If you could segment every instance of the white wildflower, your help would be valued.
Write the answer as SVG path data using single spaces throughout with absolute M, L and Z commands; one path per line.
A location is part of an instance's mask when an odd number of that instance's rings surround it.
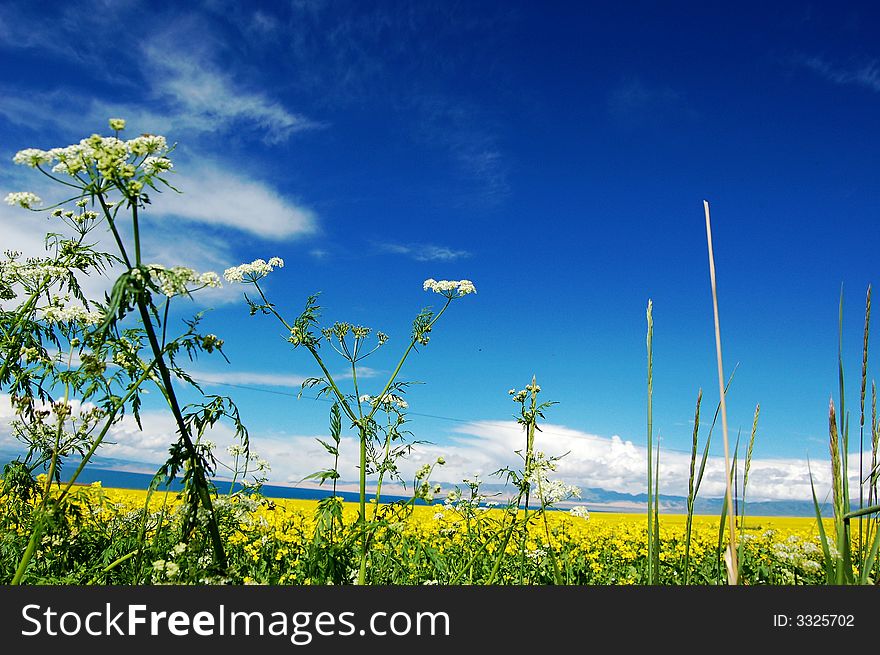
M 586 506 L 580 505 L 574 507 L 569 510 L 569 514 L 574 517 L 579 518 L 588 519 L 590 518 L 590 514 Z
M 442 280 L 438 281 L 430 278 L 423 283 L 423 290 L 430 291 L 443 295 L 448 298 L 457 298 L 472 293 L 476 293 L 475 285 L 469 280 L 461 280 L 457 281 L 451 280 Z
M 819 572 L 821 569 L 821 565 L 817 562 L 813 560 L 807 560 L 802 563 L 802 567 L 805 571 L 813 573 Z
M 201 274 L 198 278 L 198 283 L 207 287 L 218 288 L 222 286 L 221 278 L 217 273 L 213 272 L 206 272 Z
M 144 172 L 150 175 L 155 175 L 173 168 L 173 164 L 171 160 L 166 157 L 161 157 L 149 156 L 144 161 L 142 165 Z
M 19 151 L 13 158 L 13 162 L 18 165 L 26 165 L 32 167 L 36 167 L 42 164 L 51 162 L 53 158 L 51 152 L 33 148 L 30 148 Z
M 160 156 L 169 151 L 165 137 L 158 135 L 145 134 L 125 142 L 126 149 L 133 155 L 137 156 L 154 155 L 159 154 Z
M 543 502 L 549 506 L 570 498 L 579 498 L 581 494 L 581 489 L 575 486 L 567 484 L 560 480 L 547 480 L 542 484 Z
M 247 449 L 242 445 L 238 444 L 234 444 L 227 447 L 227 451 L 231 457 L 238 457 L 245 454 Z
M 374 406 L 381 405 L 384 410 L 387 411 L 393 408 L 400 409 L 408 409 L 408 403 L 401 397 L 394 394 L 386 393 L 381 399 L 371 396 L 368 394 L 364 394 L 359 397 L 359 401 L 362 403 L 368 403 Z
M 111 130 L 118 131 L 124 130 L 127 122 L 123 119 L 117 118 L 109 118 L 109 127 Z
M 170 298 L 176 295 L 184 294 L 190 292 L 189 285 L 193 285 L 213 287 L 221 287 L 220 276 L 213 272 L 198 274 L 194 269 L 183 266 L 177 266 L 169 269 L 159 264 L 150 264 L 149 268 L 152 276 L 155 280 L 163 294 Z
M 11 192 L 5 198 L 5 202 L 10 205 L 18 205 L 26 209 L 31 209 L 33 205 L 40 204 L 42 201 L 40 197 L 33 193 L 29 192 Z
M 68 306 L 63 306 L 51 305 L 42 311 L 42 318 L 48 322 L 57 323 L 77 323 L 85 325 L 97 325 L 103 322 L 105 317 L 103 313 L 96 311 L 88 311 L 83 307 L 74 305 Z
M 232 283 L 243 282 L 254 282 L 264 277 L 274 270 L 275 266 L 279 268 L 283 266 L 283 260 L 277 257 L 271 257 L 268 263 L 262 259 L 256 259 L 250 263 L 242 264 L 238 266 L 227 268 L 224 272 L 223 276 L 227 281 Z

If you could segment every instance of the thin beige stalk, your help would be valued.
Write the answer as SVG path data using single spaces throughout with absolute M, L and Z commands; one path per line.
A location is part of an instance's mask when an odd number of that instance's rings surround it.
M 715 267 L 710 220 L 709 203 L 704 200 L 704 205 L 711 285 L 713 300 L 716 349 L 722 420 L 723 441 L 725 462 L 725 470 L 730 471 L 730 464 L 728 430 L 726 411 L 725 391 L 719 316 Z M 727 475 L 727 495 L 729 530 L 729 548 L 728 583 L 735 586 L 738 582 L 738 569 L 735 522 L 735 517 L 731 484 L 731 479 Z

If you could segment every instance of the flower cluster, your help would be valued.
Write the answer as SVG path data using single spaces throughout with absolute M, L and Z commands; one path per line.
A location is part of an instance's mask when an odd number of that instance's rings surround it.
M 267 261 L 260 259 L 256 259 L 250 263 L 242 264 L 238 266 L 227 268 L 224 272 L 223 276 L 229 283 L 243 283 L 254 282 L 266 276 L 276 268 L 282 268 L 284 264 L 283 260 L 278 257 L 272 257 Z
M 818 544 L 812 541 L 805 540 L 797 535 L 790 535 L 783 541 L 776 541 L 772 544 L 771 549 L 775 559 L 788 565 L 797 567 L 809 573 L 817 573 L 821 568 L 820 560 L 823 553 Z
M 220 276 L 213 272 L 207 272 L 199 274 L 192 268 L 181 266 L 167 268 L 159 264 L 149 264 L 151 277 L 153 277 L 164 295 L 170 297 L 191 292 L 188 285 L 196 285 L 200 287 L 206 287 L 217 288 L 221 286 Z
M 46 321 L 52 323 L 74 323 L 91 326 L 99 324 L 103 322 L 105 317 L 102 312 L 93 311 L 89 311 L 81 306 L 75 305 L 64 306 L 53 304 L 45 308 L 42 312 L 42 318 Z
M 569 514 L 574 517 L 578 518 L 582 518 L 586 520 L 590 518 L 590 514 L 586 506 L 580 505 L 573 507 L 569 510 Z
M 6 195 L 5 202 L 10 205 L 17 205 L 26 209 L 32 209 L 34 205 L 38 205 L 42 202 L 41 198 L 35 194 L 30 192 L 13 192 Z
M 152 178 L 171 169 L 173 165 L 167 155 L 170 149 L 164 136 L 145 134 L 130 140 L 122 140 L 115 136 L 109 137 L 94 134 L 89 137 L 69 146 L 45 150 L 30 148 L 18 152 L 13 158 L 14 163 L 43 170 L 43 166 L 52 166 L 51 173 L 71 176 L 80 183 L 85 182 L 81 176 L 85 174 L 94 182 L 109 181 L 127 195 L 138 195 L 146 184 L 152 184 Z M 22 200 L 31 204 L 26 194 L 11 194 L 6 198 L 9 203 L 11 195 L 16 203 L 26 207 Z M 125 121 L 121 119 L 110 119 L 110 128 L 117 132 L 125 127 Z
M 423 289 L 426 291 L 432 291 L 451 299 L 477 292 L 474 285 L 470 280 L 460 280 L 456 281 L 450 280 L 442 280 L 438 281 L 430 278 L 423 283 Z
M 525 389 L 517 391 L 516 389 L 512 388 L 508 392 L 514 402 L 520 403 L 524 402 L 529 395 L 540 393 L 541 387 L 535 383 L 526 385 Z
M 571 498 L 579 498 L 581 494 L 581 489 L 576 486 L 568 484 L 560 480 L 550 480 L 545 478 L 541 487 L 543 505 L 550 506 Z
M 387 411 L 393 408 L 404 410 L 408 408 L 408 403 L 402 398 L 394 394 L 387 393 L 380 398 L 371 396 L 368 394 L 364 394 L 359 397 L 359 401 L 362 403 L 368 403 L 374 406 L 380 405 Z

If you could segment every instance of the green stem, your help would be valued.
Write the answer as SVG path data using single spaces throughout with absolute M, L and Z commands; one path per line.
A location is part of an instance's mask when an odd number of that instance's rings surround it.
M 544 497 L 541 479 L 539 476 L 538 481 L 538 490 L 541 501 L 542 507 L 541 511 L 547 540 L 547 546 L 551 561 L 554 573 L 554 577 L 556 584 L 561 586 L 563 582 L 559 568 L 556 560 L 548 522 L 546 509 L 544 506 Z
M 489 578 L 486 583 L 487 586 L 492 585 L 499 572 L 501 563 L 508 544 L 515 530 L 517 522 L 517 513 L 513 517 L 510 527 L 506 534 L 501 546 Z M 521 500 L 521 496 L 517 501 Z
M 103 193 L 98 192 L 96 195 L 101 205 L 103 210 L 112 234 L 126 266 L 130 270 L 132 267 L 131 262 L 115 224 L 115 220 L 111 214 L 110 209 L 107 205 Z
M 84 456 L 65 487 L 59 496 L 58 501 L 62 500 L 69 492 L 79 475 L 102 442 L 113 423 L 118 412 L 137 390 L 142 383 L 150 374 L 156 361 L 146 366 L 142 374 L 135 383 L 130 386 L 129 390 L 124 397 L 115 402 L 107 420 L 104 426 L 90 448 Z
M 362 546 L 361 561 L 358 576 L 358 585 L 365 585 L 365 575 L 368 541 L 368 537 L 366 529 L 366 506 L 365 502 L 366 490 L 366 441 L 367 437 L 364 426 L 360 426 L 360 460 L 359 483 L 360 496 L 359 503 L 359 512 L 358 523 L 362 532 Z
M 417 342 L 417 338 L 413 338 L 404 353 L 388 381 L 377 398 L 383 398 L 394 382 L 409 354 Z M 426 331 L 429 331 L 450 305 L 452 299 L 450 298 L 429 324 Z M 367 416 L 367 419 L 371 419 L 375 412 L 378 410 L 379 404 L 377 403 Z
M 41 510 L 40 515 L 34 523 L 27 547 L 20 561 L 10 585 L 19 585 L 27 567 L 36 550 L 37 543 L 42 534 L 43 525 L 42 520 L 43 516 Z
M 140 267 L 141 263 L 141 251 L 140 236 L 138 214 L 138 207 L 136 199 L 128 199 L 132 206 L 133 230 L 136 266 Z
M 208 528 L 216 563 L 220 568 L 225 569 L 227 564 L 226 557 L 220 533 L 209 492 L 204 470 L 199 461 L 198 455 L 187 428 L 174 390 L 170 373 L 164 360 L 164 354 L 159 345 L 144 298 L 138 297 L 137 302 L 143 324 L 155 358 L 167 399 L 185 448 L 194 468 L 193 478 L 198 497 L 209 517 Z
M 653 328 L 652 303 L 649 299 L 647 310 L 647 319 L 648 327 L 646 343 L 647 347 L 647 470 L 648 506 L 647 519 L 648 523 L 647 540 L 648 557 L 647 562 L 647 578 L 648 584 L 654 584 L 653 557 L 653 551 L 655 546 L 653 542 L 653 504 L 652 500 L 653 488 L 653 469 L 652 452 L 653 438 L 652 415 L 652 394 L 653 390 L 652 367 L 652 350 Z
M 44 507 L 48 501 L 51 488 L 51 483 L 55 473 L 59 456 L 59 452 L 64 423 L 66 419 L 70 392 L 70 386 L 69 382 L 65 382 L 64 387 L 64 394 L 61 402 L 61 406 L 58 410 L 58 423 L 55 438 L 55 443 L 53 449 L 47 476 L 46 486 L 42 503 Z M 68 357 L 67 368 L 69 372 L 73 354 L 73 346 L 71 346 Z

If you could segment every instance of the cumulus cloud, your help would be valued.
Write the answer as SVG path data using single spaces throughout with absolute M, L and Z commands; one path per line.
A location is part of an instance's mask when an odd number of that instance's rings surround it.
M 559 462 L 557 473 L 559 478 L 583 488 L 596 487 L 624 493 L 644 493 L 646 482 L 646 448 L 615 436 L 607 438 L 558 425 L 545 424 L 536 438 L 535 448 L 551 455 L 565 455 Z M 460 434 L 451 438 L 452 448 L 443 474 L 456 470 L 456 476 L 480 467 L 484 473 L 492 467 L 516 465 L 518 461 L 512 451 L 523 448 L 522 428 L 515 422 L 479 421 L 460 426 L 456 431 Z M 811 496 L 808 462 L 803 459 L 752 459 L 747 496 L 753 500 L 809 500 Z M 660 463 L 660 493 L 682 496 L 687 495 L 690 454 L 674 451 L 663 451 L 661 444 Z M 724 496 L 725 491 L 725 469 L 723 455 L 708 458 L 700 495 L 706 497 Z M 820 499 L 830 486 L 830 475 L 824 462 L 812 462 L 813 477 Z M 858 478 L 857 470 L 851 469 L 851 485 L 856 486 Z
M 536 437 L 535 447 L 550 456 L 563 455 L 553 477 L 583 488 L 600 488 L 610 491 L 637 494 L 645 492 L 646 454 L 643 447 L 616 436 L 607 438 L 558 425 L 546 424 Z M 445 464 L 435 468 L 433 479 L 447 486 L 458 484 L 477 475 L 486 482 L 502 482 L 490 474 L 504 467 L 519 468 L 523 462 L 515 452 L 524 446 L 521 426 L 512 421 L 476 421 L 459 426 L 437 443 L 416 443 L 410 456 L 400 462 L 400 472 L 403 479 L 410 482 L 419 467 L 443 457 Z M 317 439 L 327 435 L 268 433 L 251 430 L 251 448 L 271 463 L 270 484 L 296 484 L 310 474 L 333 464 Z M 174 422 L 168 411 L 152 410 L 143 412 L 143 430 L 128 416 L 115 426 L 107 439 L 114 442 L 101 448 L 100 455 L 139 463 L 158 464 L 166 460 L 168 446 L 176 439 Z M 811 499 L 810 466 L 806 460 L 782 458 L 755 458 L 751 465 L 748 492 L 750 500 L 807 500 Z M 660 450 L 660 494 L 683 496 L 687 494 L 689 454 Z M 358 440 L 354 433 L 344 430 L 338 468 L 342 481 L 350 483 L 358 479 Z M 723 456 L 709 457 L 700 494 L 703 498 L 724 496 L 725 488 Z M 8 394 L 0 397 L 0 446 L 14 446 L 9 426 L 12 415 Z M 830 472 L 826 461 L 811 463 L 818 498 L 824 499 L 830 488 Z M 221 459 L 227 446 L 234 443 L 234 433 L 228 426 L 218 425 L 207 437 L 217 443 Z M 858 470 L 850 467 L 850 488 L 857 488 Z M 253 379 L 254 384 L 286 381 L 279 377 L 263 380 Z

